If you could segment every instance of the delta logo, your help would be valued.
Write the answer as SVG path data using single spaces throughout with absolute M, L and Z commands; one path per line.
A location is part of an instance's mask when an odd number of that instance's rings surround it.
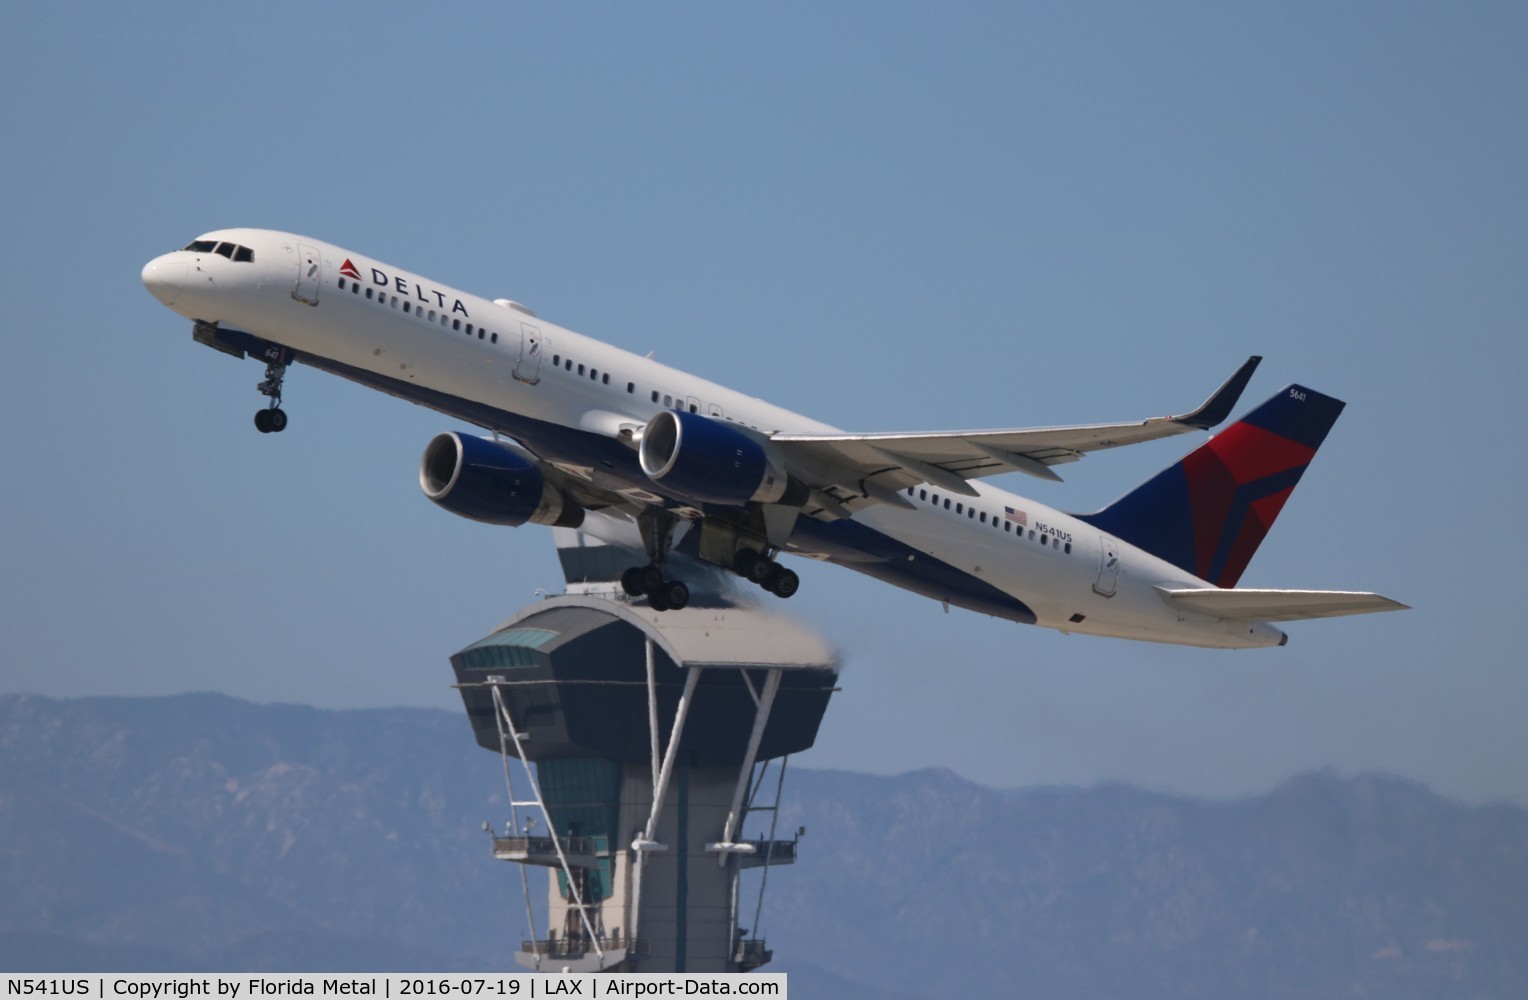
M 415 299 L 420 303 L 431 304 L 453 315 L 470 316 L 462 299 L 452 296 L 448 297 L 444 292 L 423 286 L 399 276 L 392 276 L 372 266 L 370 278 L 372 285 L 393 291 Z M 359 282 L 366 280 L 351 259 L 347 257 L 339 269 L 339 274 Z

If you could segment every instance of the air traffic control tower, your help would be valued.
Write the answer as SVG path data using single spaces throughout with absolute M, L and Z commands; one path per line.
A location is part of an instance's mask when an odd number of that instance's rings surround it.
M 540 971 L 733 972 L 755 969 L 772 959 L 757 928 L 770 867 L 794 862 L 799 831 L 777 837 L 776 816 L 787 756 L 811 747 L 836 682 L 837 660 L 822 639 L 782 614 L 699 593 L 686 609 L 661 613 L 618 595 L 615 588 L 577 578 L 578 547 L 558 537 L 570 593 L 528 606 L 450 659 L 478 745 L 503 755 L 512 813 L 505 829 L 493 832 L 493 854 L 501 859 L 550 869 L 548 927 L 537 928 L 526 889 L 529 934 L 516 955 L 521 964 Z

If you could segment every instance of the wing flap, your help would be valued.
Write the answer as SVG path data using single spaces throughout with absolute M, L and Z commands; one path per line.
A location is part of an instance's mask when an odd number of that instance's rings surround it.
M 1254 589 L 1177 589 L 1157 587 L 1158 592 L 1173 606 L 1226 619 L 1275 622 L 1322 618 L 1408 609 L 1408 606 L 1374 593 L 1337 591 Z
M 954 492 L 975 495 L 967 488 L 958 488 L 956 482 L 1018 471 L 1044 479 L 1060 480 L 1050 467 L 1079 460 L 1086 453 L 1206 429 L 1222 421 L 1234 405 L 1261 359 L 1254 355 L 1198 408 L 1176 416 L 1156 417 L 1134 422 L 1023 429 L 940 432 L 848 434 L 776 434 L 770 440 L 809 467 L 821 470 L 822 486 L 831 482 L 846 485 L 871 477 L 892 490 L 927 481 Z

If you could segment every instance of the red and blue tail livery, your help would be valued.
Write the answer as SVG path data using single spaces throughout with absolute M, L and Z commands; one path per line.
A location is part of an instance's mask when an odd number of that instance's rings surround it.
M 1174 465 L 1108 507 L 1081 519 L 1221 588 L 1234 587 L 1344 407 L 1344 402 L 1300 385 L 1290 385 Z

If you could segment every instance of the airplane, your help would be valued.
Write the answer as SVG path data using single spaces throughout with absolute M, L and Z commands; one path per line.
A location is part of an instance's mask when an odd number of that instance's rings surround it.
M 849 433 L 549 322 L 513 299 L 486 299 L 318 239 L 277 231 L 233 227 L 209 232 L 145 265 L 141 279 L 155 299 L 192 322 L 193 340 L 232 356 L 266 363 L 255 427 L 264 434 L 284 431 L 283 379 L 290 364 L 305 364 L 441 412 L 490 435 L 445 431 L 427 443 L 418 475 L 425 496 L 452 513 L 490 524 L 577 527 L 589 511 L 636 525 L 647 561 L 622 573 L 621 589 L 659 612 L 687 606 L 689 586 L 667 568 L 670 551 L 717 565 L 784 599 L 799 590 L 799 575 L 778 560 L 785 553 L 834 563 L 941 602 L 1004 619 L 1074 633 L 1215 648 L 1282 647 L 1289 637 L 1275 623 L 1399 609 L 1407 606 L 1369 592 L 1238 589 L 1236 583 L 1345 404 L 1303 385 L 1287 386 L 1172 466 L 1097 512 L 1069 514 L 986 483 L 987 477 L 1014 472 L 1059 482 L 1054 468 L 1097 451 L 1215 427 L 1228 417 L 1261 359 L 1249 358 L 1201 406 L 1181 414 L 1113 424 L 950 432 Z

